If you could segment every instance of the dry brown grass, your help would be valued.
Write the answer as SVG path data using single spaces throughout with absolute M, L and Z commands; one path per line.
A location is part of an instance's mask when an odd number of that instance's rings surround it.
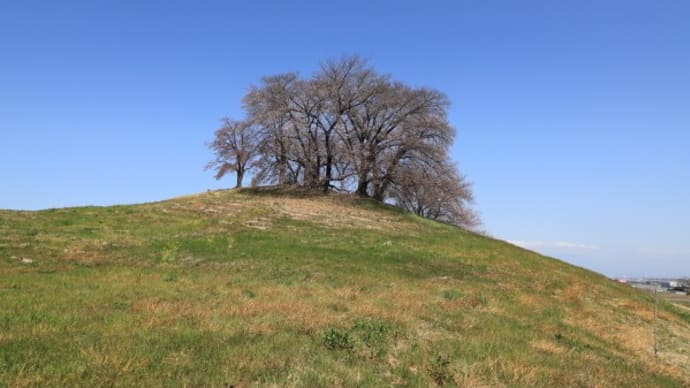
M 247 210 L 253 210 L 262 214 L 244 221 L 246 226 L 262 229 L 268 229 L 271 218 L 284 217 L 296 220 L 312 222 L 322 226 L 341 228 L 357 228 L 373 230 L 385 230 L 400 229 L 402 217 L 394 214 L 387 214 L 356 207 L 352 204 L 362 200 L 355 196 L 342 194 L 319 195 L 319 194 L 293 196 L 288 194 L 278 198 L 271 196 L 255 196 L 238 191 L 216 191 L 208 193 L 175 198 L 173 204 L 169 205 L 165 202 L 154 205 L 163 209 L 168 206 L 174 209 L 197 212 L 207 216 L 224 218 L 235 217 L 239 215 L 246 216 Z M 217 200 L 227 197 L 231 193 L 240 197 L 244 197 L 244 201 L 221 203 Z
M 608 349 L 622 357 L 634 353 L 646 367 L 659 373 L 671 375 L 684 380 L 690 384 L 690 354 L 683 352 L 683 343 L 690 344 L 690 331 L 688 327 L 671 314 L 664 312 L 660 313 L 657 323 L 659 332 L 672 332 L 679 333 L 680 340 L 675 343 L 671 344 L 667 335 L 660 335 L 660 351 L 658 357 L 654 357 L 653 316 L 653 305 L 645 306 L 638 302 L 631 300 L 614 300 L 604 304 L 589 302 L 583 305 L 581 310 L 576 314 L 570 314 L 565 321 L 572 325 L 584 328 L 599 337 L 623 349 L 623 353 L 616 351 L 614 347 Z M 624 308 L 627 313 L 626 318 L 618 321 L 601 318 L 610 315 L 610 308 L 615 307 Z M 668 345 L 665 350 L 664 344 Z
M 561 355 L 566 352 L 566 348 L 559 344 L 553 341 L 542 339 L 537 339 L 539 340 L 534 340 L 530 342 L 530 346 L 535 350 L 547 353 Z
M 356 199 L 351 199 L 344 201 L 340 198 L 324 197 L 313 197 L 311 198 L 285 198 L 281 201 L 272 201 L 268 204 L 275 213 L 294 219 L 308 221 L 330 227 L 337 227 L 358 228 L 374 230 L 388 230 L 399 227 L 400 216 L 389 216 L 354 207 L 350 203 Z

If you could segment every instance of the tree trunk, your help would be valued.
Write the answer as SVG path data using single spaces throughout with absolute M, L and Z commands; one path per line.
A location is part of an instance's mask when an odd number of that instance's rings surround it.
M 329 154 L 326 159 L 325 178 L 323 184 L 323 190 L 324 192 L 328 192 L 330 188 L 330 183 L 332 179 L 332 171 L 333 157 Z
M 356 193 L 361 196 L 366 197 L 368 196 L 368 189 L 369 183 L 365 176 L 368 174 L 361 174 L 359 178 Z
M 281 155 L 279 160 L 278 163 L 278 185 L 283 185 L 287 183 L 287 174 L 288 172 L 287 163 L 284 157 Z
M 389 185 L 390 181 L 386 179 L 382 182 L 379 182 L 374 184 L 374 188 L 373 199 L 383 202 L 385 198 L 385 195 Z
M 380 188 L 377 188 L 374 193 L 373 198 L 374 199 L 378 201 L 383 202 L 384 200 L 384 195 L 385 191 Z
M 245 172 L 243 168 L 241 168 L 237 170 L 236 175 L 236 184 L 235 188 L 241 188 L 242 186 L 243 177 Z

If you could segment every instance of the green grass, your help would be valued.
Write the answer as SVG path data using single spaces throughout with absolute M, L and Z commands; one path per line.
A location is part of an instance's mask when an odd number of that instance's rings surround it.
M 652 357 L 652 301 L 650 296 L 595 274 L 496 240 L 406 214 L 387 206 L 349 197 L 287 194 L 279 191 L 221 191 L 145 205 L 56 209 L 37 212 L 0 211 L 0 386 L 56 385 L 61 386 L 251 386 L 371 386 L 448 384 L 466 386 L 686 386 L 690 383 L 690 315 L 681 307 L 662 303 L 659 324 L 659 359 Z

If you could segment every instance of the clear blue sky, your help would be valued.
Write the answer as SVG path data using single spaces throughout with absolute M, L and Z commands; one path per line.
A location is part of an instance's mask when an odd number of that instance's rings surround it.
M 450 116 L 459 133 L 452 153 L 469 179 L 475 183 L 476 205 L 490 234 L 610 275 L 690 276 L 690 2 L 680 0 L 618 1 L 338 1 L 24 1 L 0 2 L 0 208 L 23 209 L 144 202 L 233 185 L 231 179 L 217 182 L 202 168 L 211 156 L 204 143 L 210 140 L 221 116 L 241 116 L 240 98 L 261 76 L 287 71 L 311 74 L 322 60 L 359 52 L 379 70 L 412 85 L 435 87 L 448 94 L 453 104 Z

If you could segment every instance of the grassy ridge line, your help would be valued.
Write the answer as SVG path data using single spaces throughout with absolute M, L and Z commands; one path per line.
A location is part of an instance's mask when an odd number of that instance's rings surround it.
M 585 270 L 514 247 L 509 244 L 422 219 L 367 201 L 337 196 L 310 196 L 298 193 L 220 191 L 144 205 L 58 209 L 36 212 L 0 211 L 0 385 L 168 385 L 191 384 L 226 385 L 418 385 L 441 384 L 508 386 L 596 385 L 601 386 L 682 386 L 688 383 L 689 315 L 665 303 L 661 312 L 659 361 L 652 358 L 650 297 Z

